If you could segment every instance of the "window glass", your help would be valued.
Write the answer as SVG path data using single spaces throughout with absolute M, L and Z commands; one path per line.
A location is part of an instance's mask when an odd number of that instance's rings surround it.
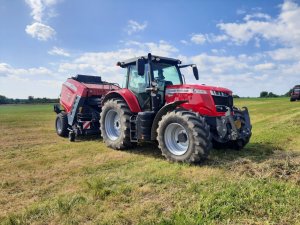
M 129 74 L 129 79 L 128 88 L 135 93 L 143 93 L 145 92 L 145 88 L 149 86 L 149 84 L 148 77 L 146 73 L 147 69 L 147 65 L 145 65 L 145 72 L 143 76 L 139 75 L 138 74 L 137 70 L 135 65 L 131 65 L 130 67 Z
M 300 92 L 300 88 L 294 88 L 294 91 L 295 93 L 299 93 Z
M 171 85 L 182 84 L 182 82 L 180 78 L 181 75 L 179 73 L 177 68 L 173 65 L 161 63 L 153 63 L 153 69 L 154 79 L 158 81 L 158 82 L 163 81 L 164 81 L 166 85 Z

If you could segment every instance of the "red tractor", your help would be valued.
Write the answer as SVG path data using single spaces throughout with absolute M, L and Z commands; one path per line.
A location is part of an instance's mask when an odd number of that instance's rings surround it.
M 56 128 L 58 135 L 63 136 L 69 135 L 69 140 L 74 141 L 77 136 L 88 134 L 101 134 L 106 145 L 114 149 L 123 149 L 132 147 L 141 142 L 157 142 L 164 156 L 171 161 L 194 163 L 206 159 L 212 147 L 219 148 L 229 148 L 242 149 L 250 140 L 252 126 L 247 108 L 239 109 L 234 107 L 232 93 L 229 89 L 204 85 L 186 84 L 180 69 L 186 67 L 192 67 L 195 78 L 199 79 L 196 64 L 182 65 L 180 60 L 152 55 L 148 55 L 116 63 L 122 68 L 126 68 L 126 88 L 120 88 L 118 84 L 103 82 L 100 77 L 81 75 L 69 79 L 63 84 L 60 101 L 60 105 L 55 105 L 53 110 L 57 113 Z M 61 104 L 63 110 L 59 109 Z

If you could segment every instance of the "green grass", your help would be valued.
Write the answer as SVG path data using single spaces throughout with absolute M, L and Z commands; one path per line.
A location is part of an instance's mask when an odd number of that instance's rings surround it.
M 34 105 L 0 106 L 0 220 L 1 224 L 207 224 L 300 224 L 300 102 L 291 103 L 286 97 L 275 99 L 236 99 L 237 106 L 248 105 L 253 125 L 253 135 L 251 141 L 243 151 L 221 150 L 213 150 L 208 160 L 200 165 L 191 165 L 166 162 L 157 147 L 149 144 L 125 151 L 117 151 L 107 148 L 101 140 L 89 138 L 71 143 L 66 139 L 57 136 L 54 129 L 55 116 L 50 105 Z

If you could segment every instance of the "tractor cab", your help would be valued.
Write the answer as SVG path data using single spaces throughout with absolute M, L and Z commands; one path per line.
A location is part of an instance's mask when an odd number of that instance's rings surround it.
M 174 85 L 180 85 L 184 84 L 184 80 L 183 76 L 180 71 L 180 67 L 181 68 L 189 66 L 193 67 L 193 71 L 197 80 L 198 78 L 198 73 L 197 68 L 194 64 L 186 65 L 182 65 L 180 60 L 152 55 L 148 53 L 148 56 L 133 58 L 123 62 L 118 62 L 117 65 L 123 68 L 127 68 L 126 84 L 125 88 L 129 89 L 130 91 L 134 93 L 137 98 L 142 111 L 157 111 L 165 105 L 165 95 L 166 87 Z

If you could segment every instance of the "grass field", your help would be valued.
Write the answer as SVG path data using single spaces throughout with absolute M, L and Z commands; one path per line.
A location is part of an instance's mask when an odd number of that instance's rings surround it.
M 300 224 L 300 102 L 290 103 L 287 97 L 276 99 L 239 99 L 235 101 L 238 106 L 248 105 L 253 125 L 253 135 L 251 141 L 243 151 L 213 150 L 209 159 L 202 165 L 190 165 L 166 162 L 155 145 L 143 145 L 131 150 L 119 151 L 108 149 L 102 141 L 96 139 L 82 140 L 72 143 L 56 135 L 54 128 L 55 115 L 51 105 L 34 105 L 0 106 L 0 221 L 4 224 L 204 224 Z

